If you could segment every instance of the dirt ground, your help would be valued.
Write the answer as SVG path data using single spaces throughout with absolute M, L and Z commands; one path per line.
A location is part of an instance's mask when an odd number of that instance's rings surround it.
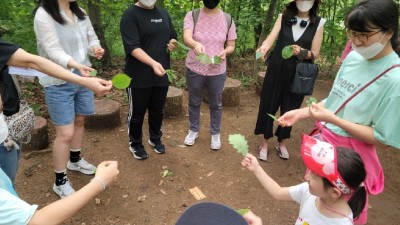
M 218 151 L 210 150 L 209 112 L 207 103 L 202 105 L 201 128 L 200 135 L 193 147 L 182 147 L 188 129 L 187 104 L 187 91 L 184 98 L 183 116 L 176 118 L 165 118 L 163 128 L 164 132 L 163 141 L 167 147 L 167 154 L 159 155 L 152 151 L 149 145 L 145 144 L 150 158 L 142 161 L 136 160 L 128 150 L 128 138 L 126 126 L 126 116 L 128 109 L 125 97 L 120 96 L 122 125 L 114 129 L 94 130 L 86 130 L 83 156 L 90 162 L 97 164 L 105 160 L 115 160 L 119 161 L 120 175 L 117 182 L 97 197 L 97 204 L 94 199 L 76 215 L 65 223 L 82 225 L 107 224 L 136 225 L 173 225 L 181 213 L 189 206 L 198 202 L 188 190 L 197 186 L 206 196 L 205 201 L 214 201 L 226 204 L 234 208 L 250 208 L 263 219 L 264 224 L 293 224 L 298 214 L 298 204 L 291 202 L 279 202 L 270 197 L 251 173 L 240 166 L 242 156 L 235 151 L 228 142 L 228 134 L 240 133 L 245 135 L 249 143 L 251 153 L 256 154 L 258 139 L 253 133 L 259 103 L 254 87 L 242 91 L 242 104 L 238 107 L 227 107 L 223 108 L 222 129 L 222 148 Z M 58 199 L 52 191 L 53 178 L 52 153 L 38 154 L 28 158 L 28 152 L 23 152 L 16 184 L 16 188 L 21 198 L 42 207 Z M 378 151 L 385 172 L 386 184 L 383 194 L 370 198 L 369 224 L 386 225 L 400 223 L 400 197 L 399 193 L 400 179 L 397 172 L 400 162 L 400 151 L 390 149 Z M 269 163 L 261 162 L 262 167 L 284 187 L 302 182 L 304 167 L 300 157 L 300 134 L 308 132 L 312 126 L 312 121 L 302 121 L 294 127 L 291 139 L 288 144 L 290 159 L 286 161 L 279 158 L 274 148 L 277 143 L 275 139 L 270 143 Z M 88 183 L 92 177 L 75 172 L 69 172 L 68 176 L 76 190 Z M 326 96 L 330 87 L 330 82 L 318 82 L 314 94 L 318 100 Z M 162 173 L 166 168 L 174 173 L 169 177 L 162 177 Z M 147 123 L 144 127 L 144 141 L 148 140 Z M 139 202 L 140 196 L 146 200 Z

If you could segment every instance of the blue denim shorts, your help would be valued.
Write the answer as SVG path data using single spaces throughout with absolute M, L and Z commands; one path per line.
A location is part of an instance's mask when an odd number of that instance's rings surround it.
M 56 85 L 45 87 L 45 96 L 46 102 L 51 119 L 54 125 L 59 126 L 67 125 L 71 124 L 74 120 L 76 115 L 84 115 L 82 116 L 91 115 L 94 113 L 94 95 L 92 91 L 85 87 L 80 86 L 73 83 L 68 82 L 61 85 Z

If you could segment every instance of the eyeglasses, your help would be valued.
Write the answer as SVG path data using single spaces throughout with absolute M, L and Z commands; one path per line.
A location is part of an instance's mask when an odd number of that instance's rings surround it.
M 356 37 L 360 42 L 367 42 L 370 37 L 382 31 L 383 30 L 378 30 L 374 32 L 366 34 L 367 33 L 359 33 L 349 30 L 348 31 L 347 29 L 346 34 L 350 40 L 351 38 L 353 41 Z

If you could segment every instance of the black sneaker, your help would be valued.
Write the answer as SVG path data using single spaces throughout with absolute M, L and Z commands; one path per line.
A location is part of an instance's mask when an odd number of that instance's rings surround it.
M 160 140 L 159 143 L 154 143 L 150 140 L 148 140 L 148 143 L 152 146 L 154 147 L 154 151 L 159 154 L 164 154 L 166 151 L 165 147 L 161 142 Z
M 134 157 L 135 158 L 139 160 L 142 160 L 148 158 L 148 155 L 144 148 L 145 147 L 141 144 L 135 146 L 134 147 L 130 146 L 129 149 L 132 153 Z

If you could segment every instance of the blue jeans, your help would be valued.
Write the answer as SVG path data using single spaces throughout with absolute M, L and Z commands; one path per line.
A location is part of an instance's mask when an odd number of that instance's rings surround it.
M 203 100 L 203 93 L 205 89 L 208 95 L 210 114 L 210 131 L 211 135 L 220 134 L 222 111 L 222 95 L 226 78 L 226 71 L 222 74 L 213 76 L 206 76 L 200 75 L 186 68 L 186 81 L 189 92 L 189 103 L 188 105 L 189 111 L 190 131 L 198 132 L 200 128 L 200 107 Z
M 92 91 L 85 87 L 80 86 L 76 84 L 67 82 L 61 85 L 57 85 L 45 87 L 45 94 L 46 102 L 51 119 L 54 125 L 59 126 L 67 125 L 71 124 L 74 120 L 76 115 L 84 115 L 82 116 L 91 115 L 94 113 L 94 96 Z M 74 71 L 74 73 L 79 73 L 78 71 Z
M 19 161 L 21 149 L 22 149 L 22 145 L 18 143 L 20 147 L 20 150 L 12 149 L 8 151 L 4 145 L 4 142 L 0 144 L 0 166 L 2 170 L 3 170 L 13 183 L 14 183 L 18 168 Z

